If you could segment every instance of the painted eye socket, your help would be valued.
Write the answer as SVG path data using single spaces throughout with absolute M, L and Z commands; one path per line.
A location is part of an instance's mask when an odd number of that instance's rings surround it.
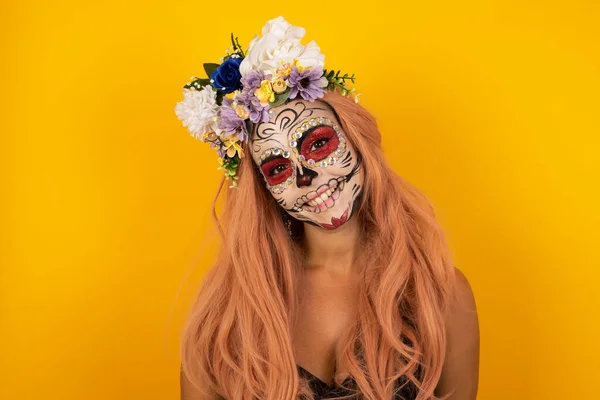
M 292 172 L 291 164 L 290 160 L 282 157 L 279 157 L 264 163 L 261 165 L 261 169 L 267 181 L 271 185 L 275 185 L 281 183 L 291 176 Z
M 306 159 L 312 159 L 316 161 L 319 161 L 325 158 L 334 152 L 337 148 L 339 143 L 339 139 L 334 129 L 328 126 L 320 126 L 309 133 L 302 142 L 300 152 Z

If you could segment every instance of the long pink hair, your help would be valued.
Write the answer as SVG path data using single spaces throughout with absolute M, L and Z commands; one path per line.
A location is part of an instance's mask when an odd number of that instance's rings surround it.
M 394 172 L 386 162 L 381 149 L 381 136 L 373 116 L 350 98 L 328 91 L 323 99 L 334 110 L 347 137 L 361 157 L 364 182 L 362 198 L 352 218 L 358 218 L 361 238 L 357 265 L 363 266 L 357 319 L 343 338 L 344 362 L 357 384 L 357 397 L 371 400 L 392 399 L 395 381 L 400 377 L 419 388 L 417 400 L 436 398 L 433 392 L 441 376 L 446 346 L 445 317 L 454 288 L 455 274 L 444 234 L 431 205 L 422 193 Z M 282 220 L 282 210 L 265 187 L 260 173 L 248 155 L 240 164 L 237 190 L 228 190 L 224 210 L 217 223 L 222 235 L 221 249 L 213 265 L 206 275 L 186 321 L 181 342 L 182 371 L 201 393 L 216 392 L 226 399 L 253 399 L 282 400 L 313 399 L 306 380 L 298 375 L 291 338 L 297 314 L 298 301 L 296 283 L 303 266 L 302 241 L 292 240 Z M 335 380 L 339 385 L 343 377 L 336 375 Z

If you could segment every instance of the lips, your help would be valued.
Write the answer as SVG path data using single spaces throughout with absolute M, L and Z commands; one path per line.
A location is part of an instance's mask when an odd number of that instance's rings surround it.
M 331 224 L 321 224 L 322 227 L 328 229 L 335 229 L 337 228 L 346 222 L 348 214 L 349 206 L 345 211 L 340 218 L 332 217 L 331 220 Z
M 344 177 L 330 179 L 330 181 L 320 186 L 316 190 L 309 192 L 297 200 L 295 207 L 299 210 L 310 212 L 319 213 L 324 211 L 332 207 L 339 196 L 345 185 L 345 181 Z

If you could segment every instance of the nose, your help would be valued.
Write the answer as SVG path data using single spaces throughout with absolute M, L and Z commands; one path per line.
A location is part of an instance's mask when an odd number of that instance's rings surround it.
M 309 186 L 311 185 L 312 181 L 318 174 L 314 171 L 303 166 L 299 166 L 303 170 L 301 171 L 297 169 L 296 179 L 296 183 L 298 187 Z

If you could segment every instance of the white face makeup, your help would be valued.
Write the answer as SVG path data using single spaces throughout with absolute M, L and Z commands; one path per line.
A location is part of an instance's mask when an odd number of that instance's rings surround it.
M 319 100 L 312 102 L 301 100 L 295 100 L 269 110 L 270 121 L 258 124 L 252 137 L 250 149 L 253 159 L 261 171 L 267 187 L 280 206 L 296 219 L 308 223 L 327 229 L 335 229 L 348 221 L 358 202 L 363 183 L 363 176 L 358 155 L 350 142 L 348 142 L 336 116 L 327 104 Z

